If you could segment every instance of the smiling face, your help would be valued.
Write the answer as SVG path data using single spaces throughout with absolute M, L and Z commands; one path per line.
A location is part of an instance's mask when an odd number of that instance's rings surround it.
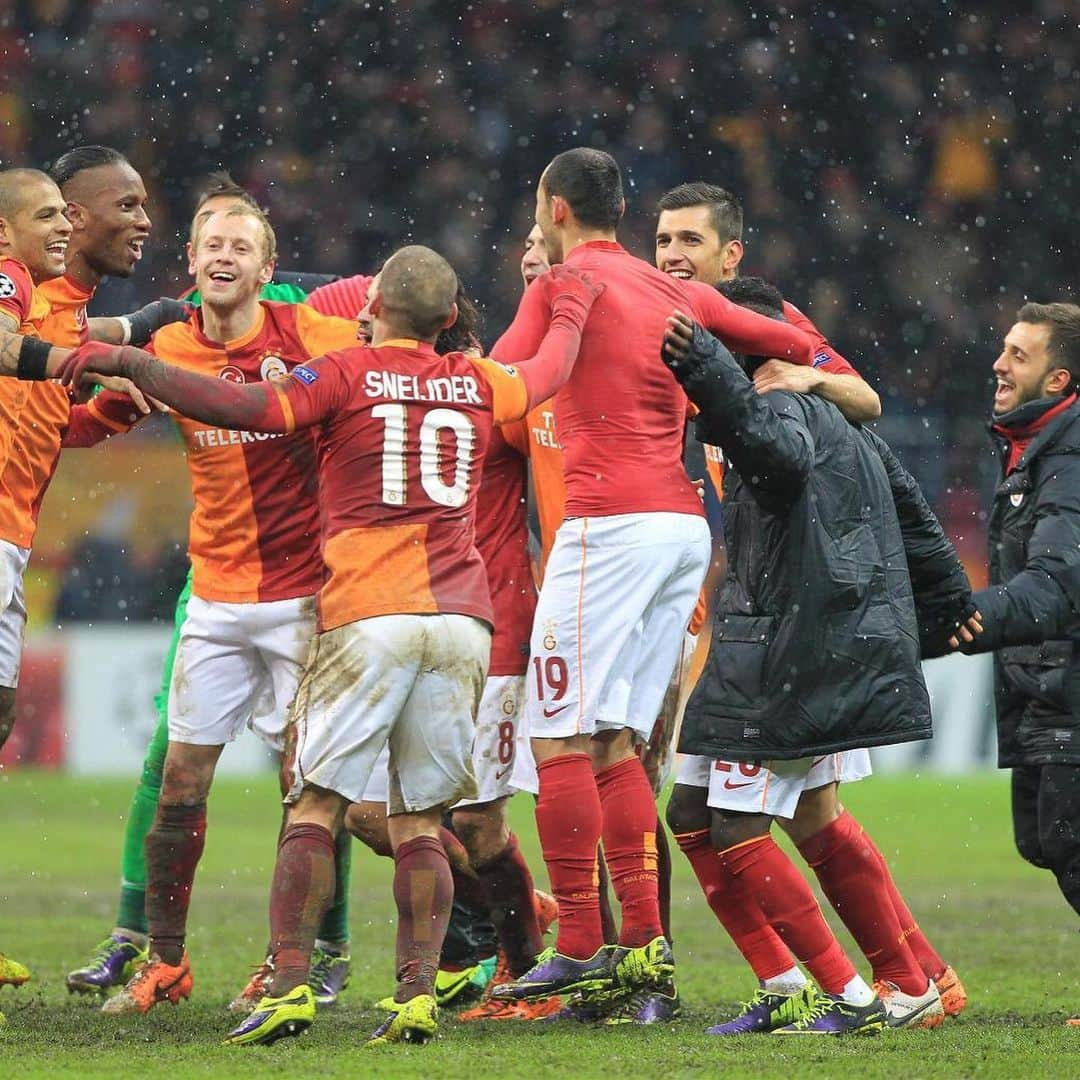
M 524 284 L 526 288 L 536 278 L 550 269 L 547 257 L 547 249 L 541 229 L 538 225 L 534 225 L 526 239 L 520 269 Z
M 257 298 L 263 285 L 270 281 L 273 273 L 273 262 L 267 249 L 264 230 L 258 218 L 251 214 L 226 210 L 213 213 L 200 225 L 193 257 L 196 285 L 205 304 L 224 310 L 237 308 Z
M 381 276 L 381 272 L 374 276 L 370 282 L 366 293 L 365 304 L 358 316 L 358 340 L 364 345 L 370 345 L 372 340 L 374 314 L 372 310 L 372 304 L 378 293 Z
M 5 253 L 24 263 L 34 281 L 39 282 L 60 276 L 65 272 L 67 250 L 73 227 L 65 215 L 66 203 L 57 186 L 49 178 L 35 176 L 23 180 L 16 207 L 8 218 L 0 219 L 0 245 Z
M 66 183 L 64 191 L 68 206 L 68 215 L 73 224 L 72 255 L 77 253 L 97 278 L 107 276 L 128 277 L 142 256 L 143 246 L 151 230 L 151 221 L 146 211 L 147 195 L 142 179 L 136 170 L 125 161 L 83 169 Z
M 735 239 L 722 242 L 714 224 L 712 210 L 708 204 L 661 211 L 657 224 L 655 250 L 655 264 L 662 271 L 680 279 L 701 281 L 713 286 L 735 277 L 743 251 L 742 243 Z
M 992 413 L 999 415 L 1009 412 L 1031 401 L 1061 394 L 1070 384 L 1069 370 L 1057 366 L 1054 355 L 1050 347 L 1052 328 L 1048 323 L 1017 322 L 1006 334 L 1002 351 L 992 367 L 996 380 Z

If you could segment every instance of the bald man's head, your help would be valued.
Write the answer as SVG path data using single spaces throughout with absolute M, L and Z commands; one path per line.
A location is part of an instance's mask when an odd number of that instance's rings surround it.
M 0 217 L 7 219 L 13 218 L 41 194 L 43 188 L 48 189 L 56 186 L 53 180 L 45 173 L 39 170 L 26 168 L 14 168 L 0 171 Z
M 444 327 L 451 325 L 456 317 L 455 301 L 458 290 L 458 278 L 452 267 L 441 255 L 427 247 L 415 245 L 400 249 L 384 264 L 379 280 L 378 293 L 380 300 L 377 313 L 400 332 L 410 334 L 420 340 L 433 340 Z

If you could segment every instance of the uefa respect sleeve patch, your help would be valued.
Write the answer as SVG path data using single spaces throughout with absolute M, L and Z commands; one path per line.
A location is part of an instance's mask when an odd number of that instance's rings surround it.
M 297 378 L 305 384 L 310 385 L 317 381 L 319 377 L 317 372 L 309 368 L 302 366 L 292 368 L 291 375 Z

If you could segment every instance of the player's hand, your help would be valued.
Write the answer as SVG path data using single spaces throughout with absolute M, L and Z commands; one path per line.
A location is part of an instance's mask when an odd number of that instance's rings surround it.
M 101 376 L 118 375 L 122 370 L 122 347 L 109 345 L 99 342 L 89 341 L 75 348 L 61 363 L 53 376 L 64 385 L 78 389 L 84 379 L 101 382 Z
M 821 383 L 821 376 L 817 369 L 804 365 L 796 364 L 777 359 L 769 359 L 757 368 L 753 376 L 755 388 L 759 394 L 777 390 L 783 390 L 795 393 L 811 394 L 816 392 Z
M 957 632 L 947 640 L 949 645 L 954 650 L 960 648 L 962 644 L 974 642 L 976 636 L 983 632 L 982 617 L 979 610 L 975 610 L 958 624 Z
M 155 410 L 162 411 L 167 411 L 167 407 L 153 398 L 147 396 L 132 382 L 128 379 L 116 376 L 103 376 L 96 380 L 103 388 L 127 395 L 142 415 L 148 415 Z
M 563 313 L 571 316 L 577 326 L 582 327 L 588 314 L 596 300 L 604 292 L 605 285 L 573 267 L 560 264 L 551 270 L 550 300 L 553 314 Z
M 194 306 L 187 302 L 168 298 L 159 298 L 126 317 L 130 327 L 130 337 L 128 343 L 138 347 L 145 345 L 157 330 L 166 325 L 176 322 L 187 321 L 195 310 Z
M 677 375 L 689 356 L 692 347 L 694 325 L 691 319 L 679 310 L 668 316 L 663 340 L 661 354 L 664 361 Z

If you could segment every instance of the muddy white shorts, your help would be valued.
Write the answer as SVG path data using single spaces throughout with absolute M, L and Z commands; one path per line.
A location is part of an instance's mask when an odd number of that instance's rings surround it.
M 24 588 L 24 578 L 31 551 L 5 541 L 0 541 L 0 686 L 11 688 L 17 687 L 27 617 Z
M 387 801 L 389 814 L 423 811 L 477 795 L 472 759 L 476 714 L 484 686 L 492 637 L 486 623 L 458 614 L 379 616 L 350 623 L 318 635 L 295 700 L 296 743 L 293 782 L 287 801 L 295 801 L 306 784 L 333 790 L 351 801 L 363 801 L 383 747 L 389 747 Z
M 689 514 L 656 512 L 566 520 L 559 528 L 546 569 L 533 627 L 526 713 L 531 738 L 562 738 L 630 727 L 643 743 L 649 740 L 683 647 L 684 638 L 711 556 L 711 536 L 704 518 Z
M 677 743 L 686 701 L 692 689 L 690 682 L 690 667 L 698 640 L 697 635 L 686 632 L 682 649 L 647 744 L 642 747 L 641 754 L 643 764 L 655 794 L 659 793 L 669 778 L 675 763 Z
M 711 808 L 751 814 L 764 814 L 784 818 L 793 818 L 801 794 L 835 782 L 850 783 L 872 775 L 869 750 L 855 749 L 848 751 L 815 757 L 759 763 L 721 761 L 690 755 L 680 757 L 676 783 L 708 788 L 708 804 Z
M 227 603 L 190 597 L 174 661 L 168 704 L 169 740 L 200 745 L 223 745 L 233 741 L 248 726 L 274 749 L 282 749 L 289 712 L 315 633 L 315 599 L 311 597 L 252 603 Z
M 478 711 L 473 750 L 473 764 L 478 793 L 477 798 L 461 800 L 457 805 L 466 806 L 490 802 L 515 793 L 514 777 L 521 766 L 519 760 L 523 752 L 528 756 L 528 765 L 535 777 L 535 765 L 532 761 L 527 739 L 520 732 L 524 695 L 524 678 L 520 676 L 489 676 L 486 680 Z M 387 745 L 377 760 L 364 792 L 362 801 L 386 803 L 389 793 L 388 772 L 390 751 Z

